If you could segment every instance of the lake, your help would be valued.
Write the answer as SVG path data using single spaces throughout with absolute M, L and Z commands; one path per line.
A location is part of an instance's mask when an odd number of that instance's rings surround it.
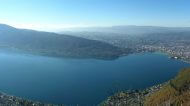
M 167 55 L 159 53 L 130 54 L 129 56 L 121 57 L 118 59 L 110 61 L 106 60 L 88 59 L 73 59 L 55 58 L 32 55 L 28 55 L 15 53 L 0 52 L 0 91 L 4 92 L 8 94 L 39 101 L 47 103 L 64 104 L 75 104 L 88 105 L 97 104 L 106 99 L 106 97 L 119 90 L 136 89 L 142 89 L 157 84 L 164 82 L 170 79 L 175 76 L 180 69 L 186 67 L 190 66 L 190 65 L 179 60 L 169 59 Z

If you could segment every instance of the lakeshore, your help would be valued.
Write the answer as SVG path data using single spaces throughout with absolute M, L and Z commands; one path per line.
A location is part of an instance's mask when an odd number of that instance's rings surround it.
M 32 56 L 27 55 L 8 53 L 0 53 L 0 62 L 2 66 L 2 70 L 0 72 L 0 78 L 1 83 L 0 87 L 5 93 L 34 101 L 38 101 L 43 103 L 58 104 L 72 104 L 87 105 L 93 104 L 97 105 L 106 98 L 114 94 L 119 91 L 124 91 L 130 89 L 144 89 L 164 82 L 170 79 L 176 75 L 179 69 L 189 66 L 189 64 L 174 59 L 170 59 L 167 55 L 160 53 L 144 53 L 132 54 L 127 56 L 121 57 L 118 59 L 109 61 L 105 60 L 89 59 L 63 59 L 53 58 L 41 56 L 31 55 Z M 12 81 L 19 82 L 14 87 Z M 51 76 L 52 80 L 46 82 Z M 12 67 L 9 67 L 9 64 L 12 64 Z M 151 75 L 148 78 L 147 75 Z M 99 80 L 97 80 L 97 75 L 98 77 Z M 38 87 L 33 87 L 38 85 Z M 31 76 L 35 76 L 35 78 Z M 96 85 L 93 84 L 96 83 Z
M 190 88 L 190 77 L 189 79 L 190 72 L 190 68 L 183 68 L 185 69 L 181 69 L 177 76 L 164 83 L 153 86 L 143 90 L 138 90 L 122 91 L 114 95 L 109 97 L 99 105 L 102 106 L 189 106 L 190 104 L 190 94 L 189 96 Z

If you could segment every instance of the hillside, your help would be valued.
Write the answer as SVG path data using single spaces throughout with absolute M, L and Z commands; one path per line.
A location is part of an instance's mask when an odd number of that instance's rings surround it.
M 174 79 L 170 80 L 168 84 L 163 87 L 163 88 L 158 91 L 147 97 L 146 96 L 145 102 L 145 106 L 158 106 L 158 105 L 162 106 L 166 106 L 170 105 L 175 106 L 190 106 L 190 69 L 183 69 Z
M 94 30 L 98 28 L 90 28 L 92 30 L 83 30 L 86 28 L 84 28 L 80 30 L 76 30 L 64 32 L 65 33 L 75 36 L 79 36 L 88 39 L 101 41 L 116 46 L 120 48 L 129 48 L 134 52 L 132 53 L 147 52 L 161 52 L 166 53 L 172 57 L 177 57 L 177 58 L 190 63 L 190 46 L 189 48 L 190 40 L 190 27 L 165 27 L 145 26 L 116 26 L 114 27 L 99 28 L 97 29 L 99 30 Z
M 49 56 L 60 57 L 64 57 L 85 58 L 92 58 L 109 59 L 113 59 L 118 57 L 124 53 L 130 52 L 130 50 L 124 50 L 106 43 L 100 42 L 101 41 L 90 40 L 83 38 L 66 35 L 53 33 L 47 32 L 33 31 L 35 30 L 18 29 L 7 25 L 1 24 L 0 25 L 0 47 L 3 48 L 14 48 L 19 50 L 23 50 L 24 52 Z
M 146 89 L 141 91 L 137 90 L 128 91 L 124 91 L 116 94 L 110 97 L 107 97 L 109 98 L 100 105 L 103 106 L 190 106 L 190 68 L 186 68 L 186 69 L 181 70 L 175 78 L 163 84 L 157 85 Z

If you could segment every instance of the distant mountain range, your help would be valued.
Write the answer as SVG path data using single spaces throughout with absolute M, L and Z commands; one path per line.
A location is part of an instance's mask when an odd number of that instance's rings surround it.
M 148 45 L 159 44 L 160 47 L 164 45 L 166 47 L 168 47 L 169 44 L 172 47 L 182 46 L 184 47 L 189 43 L 190 35 L 190 27 L 168 27 L 148 26 L 114 26 L 112 27 L 98 27 L 80 28 L 66 29 L 66 30 L 59 33 L 63 33 L 71 35 L 88 39 L 101 41 L 118 47 L 127 48 L 132 48 L 130 49 L 136 48 L 140 48 L 140 50 L 143 46 Z M 173 46 L 175 45 L 173 44 L 179 44 L 177 45 Z M 179 45 L 181 44 L 185 44 L 183 45 Z M 180 43 L 178 42 L 181 41 Z
M 120 26 L 104 27 L 89 27 L 75 28 L 71 28 L 65 29 L 61 31 L 60 32 L 60 33 L 71 32 L 93 32 L 110 33 L 120 34 L 129 35 L 140 35 L 153 33 L 168 32 L 177 32 L 190 31 L 190 27 L 167 27 L 151 26 L 140 26 L 131 25 L 127 26 Z
M 189 42 L 190 27 L 166 27 L 144 26 L 124 26 L 102 27 L 76 28 L 69 29 L 62 32 L 56 33 L 38 31 L 23 29 L 18 29 L 4 24 L 0 24 L 0 48 L 12 48 L 24 51 L 24 52 L 42 55 L 58 57 L 62 57 L 85 58 L 92 58 L 111 59 L 116 58 L 122 55 L 131 53 L 136 51 L 136 48 L 141 49 L 143 45 L 150 45 L 155 44 L 164 45 L 166 48 L 168 44 L 169 45 L 177 44 L 179 41 L 178 39 L 182 39 L 180 41 L 186 41 L 178 44 L 182 44 L 182 43 Z M 176 43 L 171 43 L 175 41 Z M 187 43 L 183 45 L 184 47 Z
M 76 37 L 63 34 L 59 34 L 47 32 L 43 32 L 31 30 L 23 29 L 18 29 L 4 24 L 0 24 L 0 48 L 13 48 L 24 51 L 24 52 L 42 55 L 60 57 L 64 57 L 85 58 L 92 58 L 109 59 L 116 58 L 123 54 L 124 52 L 128 52 L 131 50 L 124 50 L 109 44 L 102 42 L 93 40 L 89 40 L 84 38 Z

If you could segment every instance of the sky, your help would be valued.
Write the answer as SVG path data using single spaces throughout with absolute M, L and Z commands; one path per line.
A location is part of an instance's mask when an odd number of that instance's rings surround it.
M 0 0 L 0 23 L 8 24 L 14 26 L 14 27 L 31 29 L 42 30 L 58 30 L 66 28 L 79 27 L 95 27 L 93 26 L 99 27 L 121 25 L 128 25 L 151 26 L 158 26 L 181 27 L 190 27 L 190 0 Z

